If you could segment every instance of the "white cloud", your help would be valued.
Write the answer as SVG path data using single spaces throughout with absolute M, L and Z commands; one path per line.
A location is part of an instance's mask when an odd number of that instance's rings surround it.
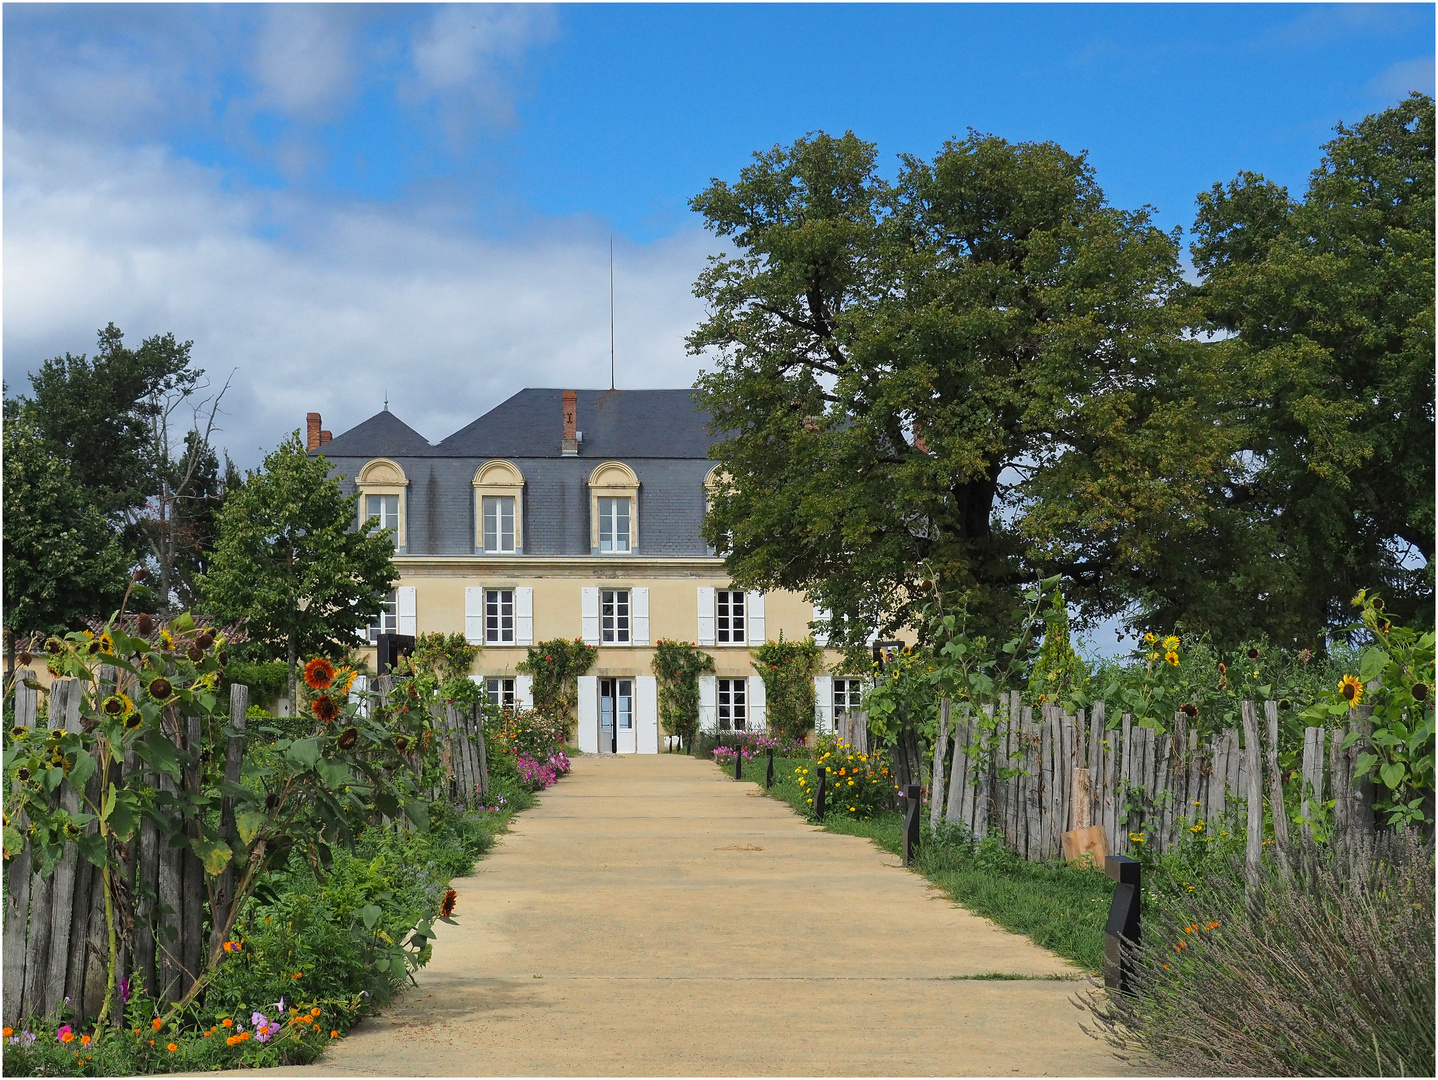
M 323 119 L 329 117 L 353 88 L 355 69 L 349 19 L 341 17 L 343 10 L 324 5 L 280 4 L 266 7 L 255 50 L 253 68 L 258 87 L 258 102 L 303 119 Z
M 1430 95 L 1434 94 L 1435 84 L 1435 59 L 1432 55 L 1394 63 L 1370 82 L 1367 89 L 1374 94 L 1390 99 L 1389 104 L 1406 97 L 1411 91 L 1417 91 Z
M 157 149 L 119 149 L 32 135 L 14 128 L 6 130 L 4 376 L 14 393 L 28 388 L 24 373 L 52 354 L 93 350 L 95 329 L 112 320 L 133 340 L 167 330 L 194 341 L 196 363 L 220 377 L 237 368 L 222 441 L 248 467 L 314 409 L 337 434 L 378 411 L 387 391 L 393 412 L 436 442 L 524 386 L 598 387 L 608 384 L 608 232 L 591 220 L 556 221 L 509 240 L 488 239 L 431 205 L 420 220 L 401 207 L 325 206 L 299 197 L 227 190 L 221 175 Z M 699 365 L 684 353 L 683 337 L 703 314 L 690 289 L 713 240 L 696 230 L 644 246 L 617 245 L 616 283 L 619 386 L 628 388 L 689 385 Z

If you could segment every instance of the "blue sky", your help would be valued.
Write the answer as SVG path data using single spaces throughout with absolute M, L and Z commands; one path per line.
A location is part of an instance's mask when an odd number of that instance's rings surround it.
M 1300 190 L 1335 122 L 1353 122 L 1415 89 L 1434 92 L 1433 5 L 612 5 L 570 6 L 4 5 L 5 376 L 14 392 L 45 355 L 92 349 L 95 329 L 111 319 L 134 337 L 165 330 L 195 341 L 196 360 L 221 377 L 234 373 L 222 439 L 246 466 L 317 408 L 337 433 L 376 411 L 387 393 L 395 412 L 436 441 L 525 385 L 600 386 L 608 371 L 607 246 L 615 235 L 620 386 L 688 385 L 700 362 L 684 354 L 683 336 L 703 314 L 689 289 L 707 254 L 723 249 L 686 208 L 711 177 L 733 178 L 753 153 L 819 128 L 876 141 L 888 169 L 900 152 L 926 156 L 970 127 L 1018 140 L 1050 139 L 1090 153 L 1100 183 L 1117 206 L 1154 205 L 1165 228 L 1190 224 L 1195 192 L 1249 168 Z

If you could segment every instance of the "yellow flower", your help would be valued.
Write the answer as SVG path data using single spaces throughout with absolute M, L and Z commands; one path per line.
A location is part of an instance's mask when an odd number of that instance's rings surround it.
M 1338 688 L 1340 694 L 1348 703 L 1350 708 L 1354 708 L 1361 703 L 1363 695 L 1363 686 L 1357 678 L 1351 675 L 1345 675 L 1340 682 Z
M 1166 653 L 1164 660 L 1171 666 L 1177 666 L 1179 663 L 1179 657 L 1177 653 L 1173 651 L 1170 651 Z
M 1168 651 L 1173 651 L 1178 649 L 1180 645 L 1180 639 L 1175 636 L 1168 636 L 1163 643 L 1164 649 Z
M 1151 645 L 1156 641 L 1155 636 L 1151 633 L 1146 633 L 1144 636 L 1144 643 Z

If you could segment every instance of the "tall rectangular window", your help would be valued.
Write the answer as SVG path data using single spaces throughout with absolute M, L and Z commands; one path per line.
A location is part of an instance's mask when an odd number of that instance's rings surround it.
M 396 547 L 398 545 L 399 525 L 399 495 L 380 495 L 370 494 L 365 496 L 365 513 L 367 518 L 378 518 L 379 528 L 391 531 L 395 538 Z
M 631 640 L 630 595 L 628 590 L 600 590 L 600 616 L 601 642 L 607 644 L 628 644 Z
M 747 709 L 747 680 L 742 678 L 734 679 L 722 679 L 717 679 L 717 712 L 718 726 L 721 731 L 746 731 Z
M 515 640 L 515 618 L 514 589 L 487 589 L 485 593 L 485 641 L 489 644 L 513 644 Z
M 515 679 L 511 677 L 488 677 L 485 681 L 485 691 L 489 703 L 495 707 L 513 709 L 515 705 Z
M 630 499 L 626 497 L 598 497 L 600 551 L 604 553 L 625 552 L 630 551 Z
M 391 591 L 381 605 L 368 628 L 368 640 L 372 643 L 376 643 L 379 635 L 383 633 L 390 634 L 398 634 L 397 615 L 397 595 L 396 591 Z
M 840 719 L 858 712 L 862 706 L 862 684 L 860 679 L 842 679 L 836 678 L 833 683 L 833 714 L 836 725 Z
M 745 592 L 730 590 L 718 590 L 716 594 L 716 639 L 718 644 L 740 644 L 747 643 L 745 618 Z
M 512 553 L 516 551 L 515 521 L 515 499 L 511 496 L 483 496 L 482 503 L 484 526 L 484 547 L 487 552 L 502 553 Z

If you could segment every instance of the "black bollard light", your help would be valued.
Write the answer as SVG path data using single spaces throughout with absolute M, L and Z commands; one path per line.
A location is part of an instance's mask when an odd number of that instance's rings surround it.
M 904 866 L 911 865 L 914 853 L 918 847 L 920 835 L 919 830 L 920 788 L 916 785 L 909 785 L 905 791 L 906 806 L 905 811 Z
M 734 747 L 735 752 L 734 773 L 734 777 L 737 781 L 742 779 L 742 745 L 736 744 Z
M 767 764 L 765 784 L 766 789 L 771 788 L 774 781 L 774 751 L 771 747 L 767 752 Z
M 1105 932 L 1104 955 L 1104 979 L 1106 988 L 1123 993 L 1130 993 L 1134 959 L 1132 952 L 1138 946 L 1140 939 L 1141 890 L 1141 864 L 1131 857 L 1110 855 L 1105 858 L 1105 874 L 1117 882 Z
M 821 766 L 816 769 L 816 785 L 814 803 L 814 815 L 821 823 L 826 815 L 826 797 L 827 769 Z

